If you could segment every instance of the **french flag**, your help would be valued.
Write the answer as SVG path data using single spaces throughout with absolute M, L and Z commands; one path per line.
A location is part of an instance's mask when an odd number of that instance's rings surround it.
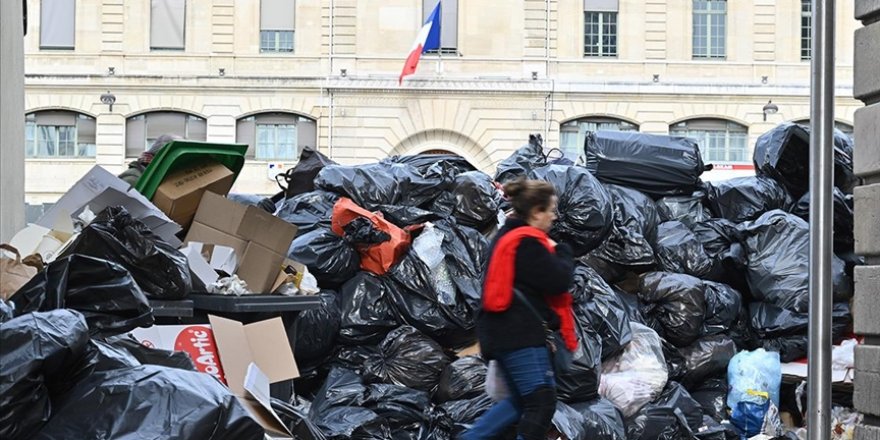
M 419 61 L 422 54 L 428 51 L 440 49 L 441 10 L 441 5 L 442 1 L 437 1 L 439 2 L 425 22 L 419 33 L 409 54 L 399 78 L 399 85 L 401 84 L 404 77 L 415 72 Z

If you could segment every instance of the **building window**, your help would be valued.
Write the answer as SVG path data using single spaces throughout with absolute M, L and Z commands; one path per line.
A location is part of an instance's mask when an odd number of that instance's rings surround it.
M 151 31 L 150 44 L 151 50 L 184 50 L 185 46 L 185 20 L 186 0 L 151 0 Z
M 295 0 L 261 0 L 260 48 L 261 52 L 294 52 L 295 13 Z
M 96 153 L 95 136 L 95 119 L 86 115 L 68 111 L 53 111 L 49 110 L 26 114 L 25 141 L 26 158 L 94 158 Z
M 441 20 L 440 49 L 428 51 L 427 53 L 439 54 L 457 54 L 458 20 L 458 0 L 442 0 L 440 18 Z M 440 1 L 441 0 L 422 0 L 423 5 L 422 12 L 422 23 L 426 20 Z
M 176 135 L 188 140 L 206 141 L 206 119 L 182 112 L 158 111 L 138 115 L 128 118 L 126 122 L 126 157 L 132 158 L 140 156 L 156 139 L 165 134 Z
M 40 45 L 40 49 L 73 50 L 75 45 L 75 0 L 41 0 Z
M 694 119 L 675 124 L 670 127 L 670 135 L 688 137 L 696 140 L 700 148 L 704 161 L 716 163 L 746 163 L 751 161 L 748 152 L 748 130 L 745 126 L 729 121 L 718 119 Z
M 811 60 L 812 25 L 812 0 L 801 0 L 801 60 Z
M 726 57 L 726 22 L 727 2 L 723 0 L 693 0 L 693 59 L 722 59 Z
M 560 128 L 560 148 L 566 157 L 574 161 L 583 153 L 585 144 L 586 132 L 603 131 L 638 131 L 639 127 L 632 123 L 615 118 L 597 117 L 587 117 L 573 120 L 563 123 Z
M 294 114 L 274 112 L 276 113 L 264 113 L 239 119 L 237 123 L 236 138 L 238 143 L 249 145 L 246 158 L 262 161 L 294 161 L 298 159 L 302 148 L 308 146 L 314 148 L 317 142 L 317 126 L 315 120 Z
M 584 0 L 584 57 L 617 57 L 617 38 L 618 0 Z

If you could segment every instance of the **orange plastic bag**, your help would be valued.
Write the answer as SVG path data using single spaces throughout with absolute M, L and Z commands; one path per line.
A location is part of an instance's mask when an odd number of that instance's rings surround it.
M 366 218 L 373 224 L 376 229 L 389 235 L 390 240 L 374 245 L 356 247 L 361 257 L 361 268 L 377 275 L 384 275 L 397 262 L 402 258 L 409 248 L 411 241 L 409 233 L 384 219 L 381 213 L 373 213 L 356 205 L 351 199 L 343 197 L 338 200 L 334 207 L 331 222 L 332 231 L 340 236 L 345 236 L 344 226 L 359 218 Z

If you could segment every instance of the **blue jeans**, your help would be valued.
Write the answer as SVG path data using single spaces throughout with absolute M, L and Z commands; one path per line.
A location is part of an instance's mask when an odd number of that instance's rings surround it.
M 510 397 L 492 406 L 473 426 L 461 436 L 461 440 L 486 440 L 493 439 L 502 433 L 513 424 L 519 422 L 521 418 L 525 421 L 524 414 L 531 419 L 528 423 L 534 432 L 543 429 L 543 436 L 549 427 L 555 408 L 555 384 L 553 368 L 551 364 L 549 352 L 546 347 L 531 347 L 508 352 L 496 357 L 505 374 L 510 393 Z M 521 425 L 517 439 L 523 439 L 523 429 Z

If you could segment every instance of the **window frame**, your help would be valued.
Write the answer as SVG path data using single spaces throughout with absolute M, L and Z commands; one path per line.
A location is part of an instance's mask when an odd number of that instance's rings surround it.
M 26 159 L 57 160 L 86 159 L 94 159 L 96 155 L 96 144 L 81 142 L 79 121 L 87 119 L 96 122 L 95 118 L 83 113 L 67 110 L 51 110 L 45 110 L 32 112 L 25 114 L 25 138 L 24 147 Z M 74 116 L 74 125 L 50 125 L 37 123 L 37 115 L 41 112 L 59 112 L 68 113 Z M 48 130 L 52 133 L 51 137 L 54 147 L 54 153 L 41 155 L 41 142 L 45 141 L 44 135 Z M 61 145 L 64 138 L 66 143 L 72 142 L 72 154 L 61 154 Z M 66 132 L 64 137 L 62 132 Z
M 39 47 L 40 50 L 56 51 L 74 51 L 76 46 L 76 0 L 69 0 L 72 4 L 72 8 L 70 20 L 72 21 L 71 25 L 72 31 L 70 46 L 64 45 L 43 45 L 44 33 L 44 9 L 46 0 L 40 0 L 40 24 Z
M 697 60 L 726 60 L 727 56 L 727 28 L 728 2 L 725 0 L 693 0 L 692 5 L 692 59 Z M 705 18 L 705 34 L 699 38 L 705 38 L 705 46 L 698 46 L 698 18 Z M 721 31 L 718 36 L 721 43 L 720 46 L 715 46 L 713 42 L 713 26 L 721 27 Z M 714 4 L 724 4 L 724 11 L 715 10 L 711 5 Z M 698 8 L 698 4 L 706 4 L 706 9 Z M 704 53 L 698 53 L 698 49 L 705 49 Z M 720 17 L 720 26 L 718 23 L 718 17 Z
M 318 120 L 310 116 L 297 113 L 281 111 L 268 111 L 237 118 L 236 123 L 236 142 L 242 144 L 248 144 L 246 158 L 251 161 L 272 163 L 276 162 L 293 163 L 298 162 L 302 150 L 307 147 L 317 148 L 318 136 Z M 260 144 L 260 127 L 268 127 L 273 127 L 273 141 L 269 147 L 270 151 L 278 152 L 279 145 L 284 146 L 283 142 L 279 143 L 279 129 L 288 126 L 293 126 L 291 151 L 282 157 L 268 157 L 263 155 L 264 149 Z M 309 124 L 312 126 L 300 125 L 302 124 Z
M 188 0 L 178 0 L 183 2 L 183 16 L 181 21 L 183 25 L 181 35 L 181 43 L 180 47 L 153 46 L 153 6 L 155 1 L 167 1 L 165 0 L 150 0 L 149 4 L 150 6 L 150 17 L 149 46 L 150 52 L 186 52 L 187 24 Z
M 801 25 L 800 29 L 801 33 L 800 38 L 800 57 L 801 61 L 810 61 L 812 57 L 812 0 L 801 0 Z
M 584 49 L 583 56 L 586 58 L 616 58 L 618 55 L 618 46 L 619 13 L 616 11 L 603 11 L 585 10 L 583 14 L 584 20 Z M 592 24 L 588 17 L 592 15 L 598 16 L 598 22 L 594 24 L 597 26 L 598 32 L 596 35 L 598 43 L 598 53 L 589 53 L 587 48 L 591 46 L 588 39 L 591 35 L 589 31 Z M 605 25 L 609 25 L 613 27 L 613 31 L 609 36 L 614 39 L 614 44 L 605 45 L 604 40 L 607 36 L 605 30 Z M 606 23 L 605 19 L 609 18 L 613 14 L 613 23 Z M 612 47 L 614 51 L 604 51 L 608 47 Z
M 424 55 L 432 56 L 453 55 L 459 55 L 459 48 L 460 44 L 459 37 L 459 4 L 458 0 L 436 0 L 443 3 L 455 2 L 455 43 L 454 47 L 444 46 L 443 30 L 447 25 L 446 20 L 448 16 L 444 15 L 443 9 L 441 6 L 441 38 L 440 36 L 441 46 L 439 49 L 429 50 L 424 53 Z M 421 23 L 425 22 L 430 14 L 433 10 L 434 6 L 428 7 L 428 4 L 434 5 L 434 0 L 422 0 L 422 18 Z

